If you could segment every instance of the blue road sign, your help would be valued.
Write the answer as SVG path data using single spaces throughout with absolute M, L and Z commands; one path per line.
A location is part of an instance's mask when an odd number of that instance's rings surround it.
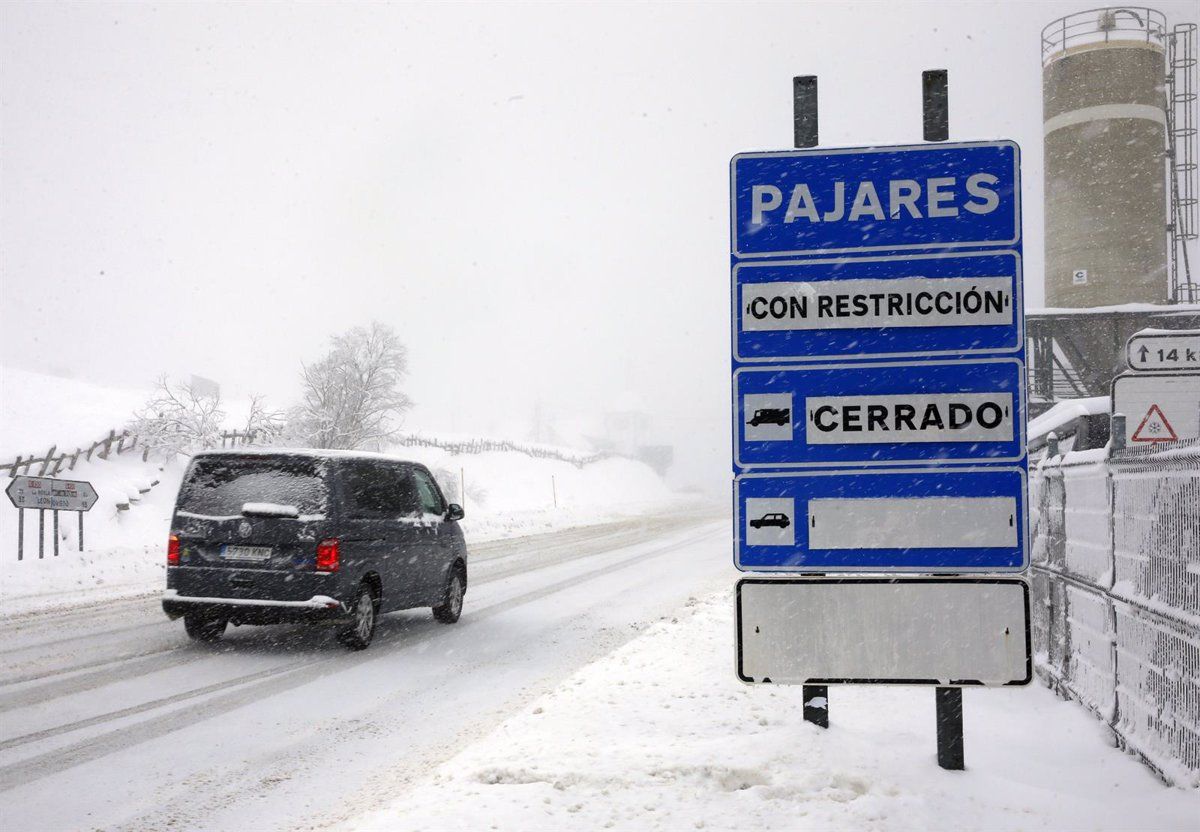
M 734 361 L 741 362 L 811 361 L 826 358 L 942 357 L 1021 352 L 1024 346 L 1021 259 L 1016 251 L 1002 251 L 774 261 L 743 261 L 733 267 L 732 309 L 734 325 Z
M 1027 568 L 1026 474 L 1022 467 L 968 467 L 869 471 L 835 471 L 745 474 L 735 479 L 735 564 L 739 570 L 803 572 L 887 571 L 892 572 L 1016 572 Z
M 759 366 L 738 368 L 734 374 L 735 465 L 742 468 L 862 467 L 928 463 L 1018 462 L 1025 457 L 1024 378 L 1023 362 L 1010 357 L 967 361 L 931 361 L 918 364 L 862 362 L 805 366 Z
M 733 255 L 737 258 L 776 257 L 807 254 L 1014 246 L 1020 241 L 1019 147 L 1008 141 L 859 148 L 741 153 L 731 159 L 731 227 Z

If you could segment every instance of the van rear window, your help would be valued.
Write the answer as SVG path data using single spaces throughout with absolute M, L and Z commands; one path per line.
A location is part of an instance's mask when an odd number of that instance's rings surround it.
M 177 508 L 188 513 L 207 516 L 235 516 L 240 514 L 245 503 L 271 503 L 296 507 L 300 515 L 324 515 L 327 499 L 324 460 L 295 456 L 282 455 L 277 457 L 201 457 L 194 461 L 181 487 Z

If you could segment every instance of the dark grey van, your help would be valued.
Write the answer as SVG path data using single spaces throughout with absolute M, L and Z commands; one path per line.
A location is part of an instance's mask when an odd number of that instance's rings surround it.
M 172 521 L 163 609 L 171 619 L 183 617 L 189 637 L 210 642 L 220 638 L 228 624 L 270 624 L 292 621 L 327 621 L 339 627 L 339 638 L 351 649 L 363 649 L 371 643 L 378 614 L 429 605 L 438 621 L 454 624 L 460 616 L 467 583 L 467 553 L 460 525 L 464 509 L 447 501 L 426 467 L 383 455 L 352 452 L 236 450 L 200 453 L 193 458 L 183 479 Z

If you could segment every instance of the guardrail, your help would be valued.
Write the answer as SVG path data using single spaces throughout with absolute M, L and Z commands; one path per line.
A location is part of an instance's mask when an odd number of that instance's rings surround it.
M 1141 758 L 1170 783 L 1200 786 L 1200 509 L 1200 441 L 1193 440 L 1159 448 L 1100 449 L 1044 458 L 1031 477 L 1033 629 L 1038 675 L 1059 693 L 1079 701 L 1111 728 L 1115 742 Z

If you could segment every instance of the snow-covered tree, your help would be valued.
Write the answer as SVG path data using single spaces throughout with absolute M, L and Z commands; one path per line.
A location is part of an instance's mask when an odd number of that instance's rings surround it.
M 250 407 L 243 431 L 252 444 L 273 444 L 285 435 L 286 427 L 285 414 L 281 411 L 269 409 L 265 403 L 265 397 L 255 393 L 250 399 Z
M 321 360 L 302 367 L 303 400 L 291 413 L 290 431 L 311 448 L 380 449 L 397 431 L 401 415 L 411 407 L 411 401 L 399 388 L 407 372 L 407 351 L 392 327 L 373 321 L 369 327 L 359 327 L 333 338 L 331 351 Z
M 136 434 L 148 453 L 164 460 L 171 460 L 178 454 L 190 454 L 219 444 L 225 413 L 221 407 L 219 394 L 209 395 L 199 394 L 188 385 L 181 383 L 171 383 L 165 375 L 158 378 L 151 398 L 134 414 L 128 428 Z

